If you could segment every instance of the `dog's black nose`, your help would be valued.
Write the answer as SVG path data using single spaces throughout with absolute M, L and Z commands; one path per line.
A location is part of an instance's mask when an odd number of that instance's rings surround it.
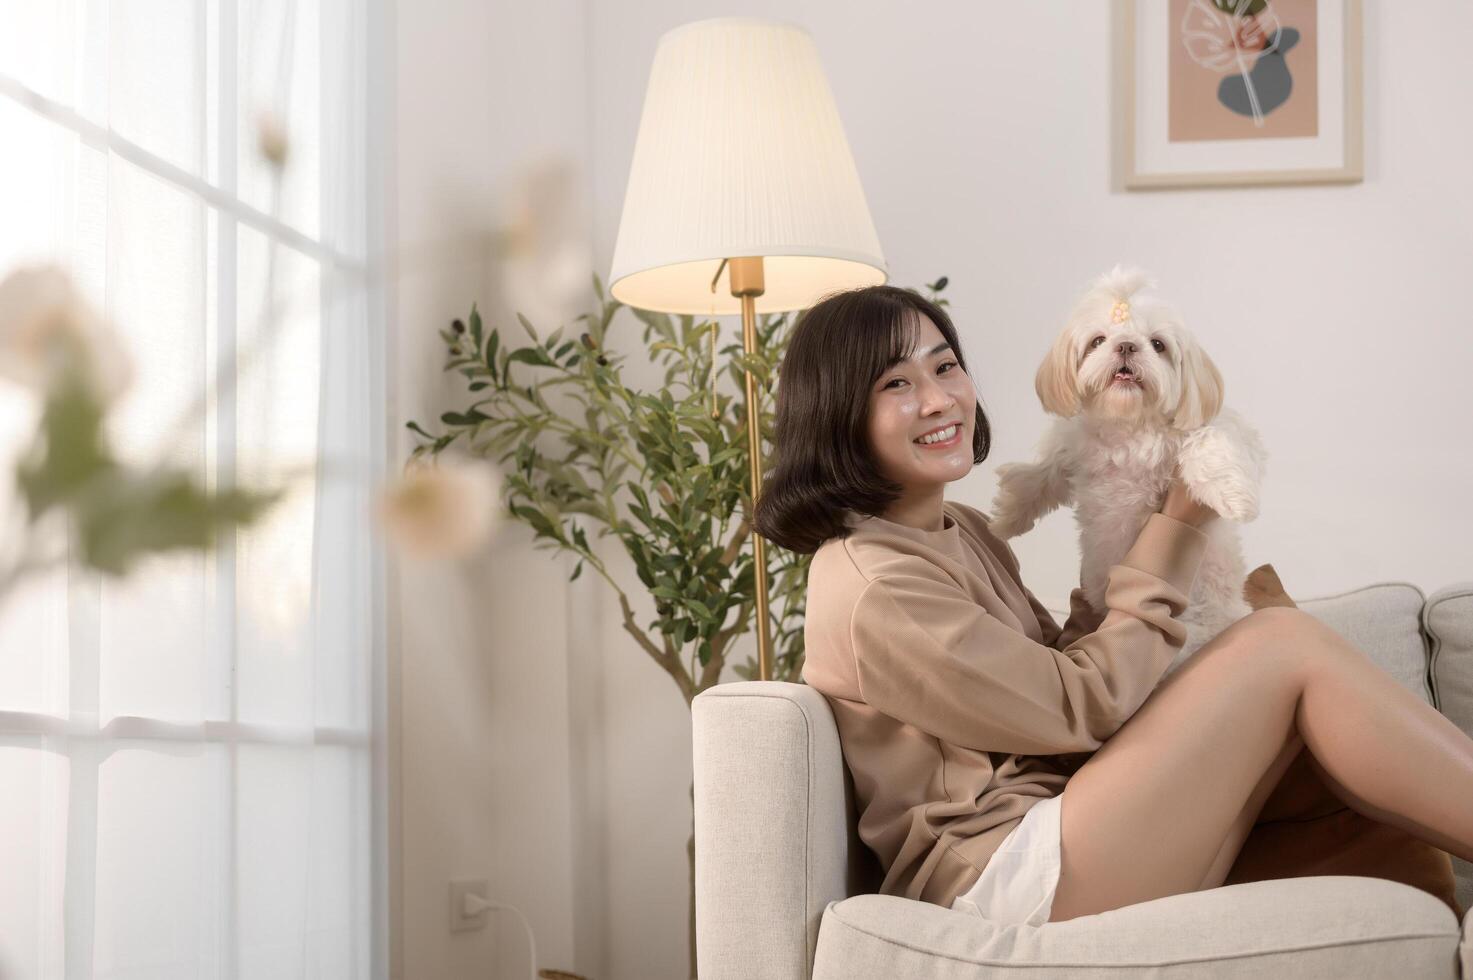
M 1136 345 L 1132 342 L 1126 341 L 1120 343 L 1117 347 L 1117 353 L 1126 354 L 1134 353 L 1137 350 Z

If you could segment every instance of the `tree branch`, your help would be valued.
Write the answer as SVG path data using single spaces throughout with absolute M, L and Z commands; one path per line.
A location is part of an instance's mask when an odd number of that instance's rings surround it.
M 729 565 L 735 560 L 751 531 L 751 526 L 744 516 L 740 521 L 736 531 L 724 550 L 721 558 L 722 564 Z
M 621 592 L 620 597 L 624 628 L 654 660 L 664 670 L 674 679 L 688 705 L 695 695 L 691 679 L 671 647 L 668 637 L 664 638 L 664 648 L 655 645 L 645 632 L 638 627 L 633 611 L 626 597 Z
M 726 662 L 726 648 L 731 641 L 745 632 L 750 619 L 753 607 L 751 603 L 743 603 L 738 606 L 737 618 L 731 626 L 718 632 L 712 639 L 711 644 L 712 653 L 701 675 L 697 691 L 702 691 L 718 683 Z

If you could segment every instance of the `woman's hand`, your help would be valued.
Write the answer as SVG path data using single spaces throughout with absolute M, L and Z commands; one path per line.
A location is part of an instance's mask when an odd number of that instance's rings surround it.
M 1163 515 L 1195 527 L 1200 527 L 1218 516 L 1217 512 L 1192 498 L 1181 479 L 1179 470 L 1174 473 L 1160 511 Z

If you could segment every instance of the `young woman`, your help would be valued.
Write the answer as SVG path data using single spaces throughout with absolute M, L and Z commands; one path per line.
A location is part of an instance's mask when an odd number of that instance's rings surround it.
M 952 324 L 944 311 L 910 290 L 881 286 L 834 294 L 807 311 L 796 327 L 781 369 L 776 413 L 774 465 L 753 519 L 761 534 L 786 548 L 814 554 L 808 583 L 803 680 L 824 694 L 834 713 L 860 810 L 859 833 L 886 869 L 881 891 L 979 913 L 996 922 L 1042 924 L 1221 885 L 1265 802 L 1293 760 L 1306 745 L 1325 784 L 1353 809 L 1473 861 L 1473 741 L 1326 626 L 1295 608 L 1262 609 L 1226 630 L 1158 687 L 1186 634 L 1179 621 L 1207 540 L 1201 526 L 1217 517 L 1174 483 L 1124 559 L 1111 569 L 1103 619 L 1075 591 L 1062 629 L 1022 582 L 1015 555 L 974 507 L 944 500 L 944 489 L 986 458 L 991 436 Z

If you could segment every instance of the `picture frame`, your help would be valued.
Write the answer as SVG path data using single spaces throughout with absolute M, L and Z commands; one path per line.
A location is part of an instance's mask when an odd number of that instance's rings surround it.
M 1127 190 L 1258 185 L 1351 183 L 1363 180 L 1361 0 L 1114 0 L 1116 182 Z

